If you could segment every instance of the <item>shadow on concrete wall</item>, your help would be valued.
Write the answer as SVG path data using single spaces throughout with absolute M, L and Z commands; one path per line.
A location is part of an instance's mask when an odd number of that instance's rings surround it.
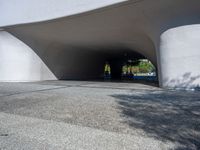
M 122 116 L 125 124 L 126 122 L 131 127 L 141 129 L 147 133 L 150 136 L 163 141 L 168 141 L 178 143 L 177 150 L 195 150 L 200 149 L 200 92 L 185 92 L 181 91 L 177 92 L 171 91 L 166 91 L 162 92 L 143 92 L 143 94 L 121 95 L 113 95 L 118 103 L 119 107 L 122 111 Z
M 188 72 L 184 74 L 178 78 L 174 79 L 164 79 L 164 82 L 166 86 L 177 88 L 192 88 L 199 89 L 200 87 L 198 79 L 199 81 L 200 79 L 200 75 L 195 75 L 197 76 L 192 75 L 192 73 Z

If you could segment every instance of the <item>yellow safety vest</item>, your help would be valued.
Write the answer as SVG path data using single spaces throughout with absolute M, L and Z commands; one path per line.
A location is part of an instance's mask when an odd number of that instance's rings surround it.
M 104 72 L 108 72 L 110 75 L 111 71 L 110 65 L 106 64 L 104 70 Z

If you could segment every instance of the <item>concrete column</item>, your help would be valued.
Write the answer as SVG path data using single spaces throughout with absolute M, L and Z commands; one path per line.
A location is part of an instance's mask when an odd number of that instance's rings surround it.
M 0 81 L 28 81 L 49 80 L 55 80 L 56 78 L 54 75 L 43 62 L 35 53 L 32 49 L 22 42 L 7 32 L 3 31 L 0 31 Z
M 161 35 L 160 41 L 159 62 L 158 61 L 160 68 L 160 85 L 161 87 L 170 88 L 193 88 L 200 87 L 200 24 L 196 24 L 198 25 L 190 25 L 178 27 L 171 29 L 168 30 Z

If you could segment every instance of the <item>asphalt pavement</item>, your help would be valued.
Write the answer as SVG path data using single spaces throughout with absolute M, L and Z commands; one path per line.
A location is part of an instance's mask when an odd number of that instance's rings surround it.
M 0 150 L 17 150 L 43 149 L 90 150 L 143 150 L 192 149 L 200 149 L 200 91 L 182 91 L 164 90 L 154 86 L 137 83 L 81 81 L 42 81 L 44 82 L 21 83 L 0 83 Z

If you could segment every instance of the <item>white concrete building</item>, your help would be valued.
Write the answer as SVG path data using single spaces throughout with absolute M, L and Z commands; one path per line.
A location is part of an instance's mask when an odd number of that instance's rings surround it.
M 159 78 L 159 83 L 161 87 L 174 87 L 187 88 L 200 86 L 200 0 L 28 0 L 0 0 L 0 29 L 0 81 L 27 81 L 65 79 L 84 79 L 97 78 L 102 75 L 102 68 L 106 59 L 120 59 L 125 52 L 131 54 L 135 51 L 143 55 L 154 63 L 158 70 Z

